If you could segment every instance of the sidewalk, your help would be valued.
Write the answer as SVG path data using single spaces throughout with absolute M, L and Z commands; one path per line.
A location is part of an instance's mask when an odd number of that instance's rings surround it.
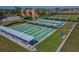
M 66 37 L 60 45 L 56 51 L 57 52 L 59 52 L 68 38 L 69 37 L 71 33 L 74 29 L 77 23 L 75 23 L 70 31 Z

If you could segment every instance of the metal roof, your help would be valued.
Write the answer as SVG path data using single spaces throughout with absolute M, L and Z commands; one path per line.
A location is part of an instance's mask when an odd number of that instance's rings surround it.
M 7 32 L 13 34 L 13 35 L 23 39 L 23 40 L 30 41 L 34 39 L 35 38 L 31 36 L 18 31 L 12 29 L 7 27 L 1 26 L 0 25 L 0 30 L 6 31 Z

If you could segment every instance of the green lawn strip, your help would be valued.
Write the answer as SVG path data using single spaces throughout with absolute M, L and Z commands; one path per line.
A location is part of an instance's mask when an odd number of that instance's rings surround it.
M 17 44 L 12 41 L 11 41 L 8 39 L 2 36 L 0 36 L 0 51 L 3 52 L 1 51 L 6 52 L 23 52 L 28 51 L 26 49 Z
M 7 27 L 11 27 L 23 24 L 24 23 L 15 23 L 17 24 L 13 24 Z
M 51 35 L 39 44 L 36 46 L 37 50 L 38 51 L 42 51 L 40 52 L 44 51 L 43 52 L 45 51 L 48 52 L 52 51 L 56 51 L 56 50 L 62 41 L 61 39 L 60 32 L 62 32 L 62 28 L 64 30 L 67 28 L 64 26 L 68 26 L 69 24 L 68 23 L 61 28 L 57 31 Z M 68 33 L 67 31 L 66 33 Z
M 61 40 L 60 41 L 59 36 L 53 36 L 55 37 L 51 36 L 49 37 L 41 43 L 36 47 L 38 50 L 39 51 L 43 52 L 42 51 L 44 52 L 45 50 L 46 52 L 51 51 L 55 51 L 55 48 L 58 48 L 55 46 L 59 45 L 59 43 Z M 54 48 L 53 49 L 53 47 L 54 47 Z
M 13 22 L 3 22 L 5 23 L 1 23 L 0 26 L 4 26 L 12 23 Z M 15 23 L 17 24 L 13 24 L 6 27 L 11 27 L 16 26 L 24 23 Z
M 2 22 L 1 24 L 0 22 L 0 26 L 3 26 L 11 23 L 13 22 Z
M 0 23 L 0 27 L 1 26 L 10 25 L 8 26 L 6 27 L 9 27 L 18 25 L 22 23 L 25 23 L 26 21 L 22 19 L 22 20 L 15 21 L 3 22 Z M 13 23 L 15 24 L 9 25 L 10 24 Z
M 79 14 L 68 14 L 70 15 L 66 14 L 60 14 L 58 15 L 53 15 L 52 17 L 64 18 L 69 18 L 71 20 L 77 20 L 78 17 L 79 19 Z

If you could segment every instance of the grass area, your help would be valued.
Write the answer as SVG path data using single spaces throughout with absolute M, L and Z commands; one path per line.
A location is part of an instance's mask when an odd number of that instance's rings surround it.
M 17 20 L 19 21 L 14 21 L 6 22 L 2 22 L 1 21 L 0 26 L 7 26 L 7 27 L 19 25 L 19 24 L 24 23 L 27 21 L 25 20 Z
M 79 52 L 79 23 L 78 23 L 75 28 L 72 32 L 70 36 L 69 37 L 61 50 L 61 51 L 66 52 Z
M 15 43 L 4 37 L 0 35 L 0 52 L 26 52 L 27 50 L 19 45 Z
M 15 23 L 17 24 L 13 24 L 9 26 L 6 27 L 11 27 L 23 24 L 24 23 Z
M 13 22 L 2 22 L 1 24 L 0 22 L 0 26 L 3 26 L 11 23 Z
M 57 15 L 53 15 L 52 17 L 64 18 L 69 18 L 71 20 L 77 20 L 78 17 L 79 19 L 79 14 L 61 14 Z
M 61 34 L 59 34 L 63 31 L 62 30 L 65 32 L 63 33 L 68 34 L 68 30 L 65 29 L 68 29 L 70 23 L 68 23 L 66 24 L 57 31 L 51 35 L 39 44 L 36 46 L 37 50 L 38 51 L 43 52 L 47 52 L 56 51 L 56 50 L 62 41 L 61 36 Z M 64 31 L 64 30 L 65 30 L 66 31 Z

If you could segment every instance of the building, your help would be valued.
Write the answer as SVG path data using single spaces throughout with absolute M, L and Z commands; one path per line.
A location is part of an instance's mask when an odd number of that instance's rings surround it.
M 6 36 L 11 39 L 15 39 L 15 42 L 17 40 L 22 43 L 26 45 L 30 45 L 31 46 L 35 44 L 36 43 L 38 42 L 35 40 L 35 37 L 25 34 L 15 30 L 2 26 L 0 26 L 0 34 L 4 36 Z
M 31 17 L 34 18 L 38 17 L 38 12 L 34 9 L 25 9 L 27 10 L 23 9 L 22 8 L 21 13 L 23 17 L 29 16 L 33 16 Z

